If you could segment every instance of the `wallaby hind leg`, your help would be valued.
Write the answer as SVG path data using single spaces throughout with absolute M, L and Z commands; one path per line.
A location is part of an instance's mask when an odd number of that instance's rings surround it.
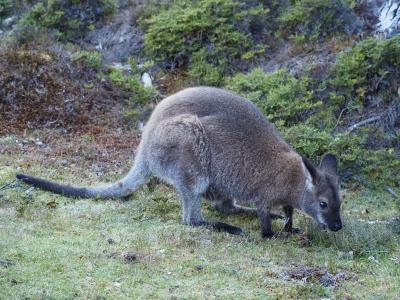
M 206 226 L 218 230 L 223 230 L 235 234 L 242 234 L 242 229 L 222 223 L 204 220 L 201 211 L 201 195 L 205 193 L 209 185 L 209 170 L 210 156 L 207 136 L 199 118 L 196 116 L 188 114 L 182 114 L 166 120 L 155 127 L 147 142 L 147 146 L 151 151 L 146 152 L 151 172 L 158 177 L 173 185 L 176 189 L 180 196 L 182 204 L 182 219 L 184 224 L 188 224 L 194 226 Z
M 225 231 L 232 234 L 239 235 L 245 235 L 241 228 L 234 226 L 221 222 L 204 220 L 202 215 L 201 208 L 201 194 L 197 194 L 189 189 L 181 187 L 177 189 L 180 195 L 182 204 L 182 219 L 184 224 L 195 226 L 205 226 L 214 230 L 221 231 Z

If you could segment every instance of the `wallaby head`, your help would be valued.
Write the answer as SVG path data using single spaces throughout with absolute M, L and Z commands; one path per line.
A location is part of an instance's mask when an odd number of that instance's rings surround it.
M 303 157 L 303 161 L 305 166 L 306 180 L 306 187 L 302 196 L 300 206 L 303 211 L 309 215 L 321 225 L 333 231 L 337 231 L 342 228 L 342 224 L 340 214 L 340 209 L 341 201 L 339 192 L 338 162 L 335 156 L 331 154 L 327 154 L 323 158 L 318 168 L 313 165 L 306 157 Z

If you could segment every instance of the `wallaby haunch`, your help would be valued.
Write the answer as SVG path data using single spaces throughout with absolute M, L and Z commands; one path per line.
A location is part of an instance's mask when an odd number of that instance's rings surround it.
M 134 192 L 153 175 L 174 186 L 181 198 L 183 223 L 195 226 L 206 226 L 236 234 L 243 234 L 240 228 L 223 223 L 204 220 L 201 211 L 201 202 L 203 197 L 215 202 L 217 209 L 230 213 L 245 212 L 256 212 L 261 222 L 263 236 L 270 237 L 274 235 L 271 226 L 271 208 L 282 207 L 286 217 L 285 230 L 292 232 L 292 217 L 294 208 L 302 210 L 322 225 L 333 231 L 341 230 L 342 225 L 340 215 L 340 201 L 338 182 L 338 162 L 334 155 L 326 154 L 317 168 L 306 158 L 299 155 L 285 142 L 275 128 L 250 101 L 228 91 L 207 87 L 199 87 L 186 89 L 166 98 L 157 105 L 145 127 L 141 142 L 138 147 L 133 167 L 123 179 L 113 184 L 95 187 L 73 187 L 21 174 L 16 177 L 33 186 L 56 193 L 74 197 L 94 197 L 109 198 L 126 196 Z M 235 199 L 256 207 L 250 208 L 237 205 Z

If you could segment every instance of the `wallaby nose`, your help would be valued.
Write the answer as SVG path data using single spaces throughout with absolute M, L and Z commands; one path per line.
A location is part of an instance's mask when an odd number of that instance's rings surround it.
M 335 222 L 332 227 L 333 232 L 334 231 L 337 231 L 341 229 L 342 227 L 342 223 L 340 222 Z

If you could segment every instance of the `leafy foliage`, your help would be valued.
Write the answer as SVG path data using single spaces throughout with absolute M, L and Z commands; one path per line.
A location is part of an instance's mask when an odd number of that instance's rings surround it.
M 255 103 L 268 118 L 280 127 L 289 125 L 297 122 L 303 118 L 301 116 L 322 103 L 313 100 L 313 92 L 308 89 L 309 82 L 309 78 L 305 77 L 297 78 L 289 74 L 287 70 L 282 69 L 270 75 L 266 74 L 260 69 L 256 68 L 248 74 L 239 74 L 227 80 L 227 88 L 240 93 L 247 98 Z
M 397 85 L 400 75 L 400 38 L 399 36 L 380 41 L 374 38 L 370 38 L 362 41 L 353 47 L 350 51 L 342 53 L 339 57 L 333 71 L 334 78 L 331 83 L 338 89 L 338 94 L 343 96 L 348 99 L 354 99 L 362 105 L 366 105 L 367 96 L 376 93 L 380 93 L 383 100 L 391 100 L 392 95 L 396 93 Z
M 204 81 L 215 84 L 221 72 L 228 72 L 233 68 L 234 62 L 240 61 L 242 54 L 257 48 L 257 38 L 261 35 L 262 26 L 255 26 L 258 22 L 266 17 L 268 10 L 254 0 L 241 1 L 233 0 L 206 0 L 204 1 L 177 1 L 168 9 L 162 10 L 148 20 L 142 21 L 146 31 L 144 38 L 146 53 L 156 61 L 161 61 L 166 64 L 168 68 L 186 67 L 192 63 L 191 75 L 198 78 L 209 77 Z M 254 56 L 257 52 L 251 52 L 249 56 Z
M 100 52 L 96 51 L 80 51 L 72 55 L 72 60 L 75 61 L 82 61 L 88 66 L 92 68 L 99 69 L 102 65 L 102 56 Z
M 279 34 L 283 36 L 288 36 L 297 42 L 301 43 L 320 40 L 335 34 L 353 34 L 360 29 L 360 24 L 354 12 L 349 6 L 347 1 L 341 0 L 337 1 L 315 0 L 304 0 L 306 1 L 294 0 L 292 5 L 289 5 L 279 18 L 280 20 L 280 29 Z
M 131 70 L 129 74 L 125 74 L 121 69 L 111 68 L 108 74 L 109 77 L 114 84 L 128 91 L 131 95 L 129 99 L 131 109 L 127 111 L 126 116 L 137 117 L 139 113 L 138 106 L 142 106 L 147 104 L 156 99 L 158 94 L 157 90 L 153 87 L 145 87 L 141 81 L 141 73 L 151 66 L 151 63 L 147 64 L 143 64 L 139 68 L 136 59 L 132 58 L 128 61 L 131 67 Z
M 0 0 L 0 21 L 4 18 L 8 16 L 12 11 L 13 5 L 13 1 L 9 0 Z
M 115 13 L 117 6 L 117 0 L 86 1 L 64 0 L 45 0 L 37 2 L 23 19 L 19 23 L 25 34 L 24 38 L 34 38 L 28 35 L 33 30 L 50 30 L 53 34 L 59 38 L 69 40 L 80 37 L 91 28 L 92 23 L 100 20 Z
M 396 184 L 397 179 L 392 176 L 400 166 L 400 162 L 393 148 L 389 147 L 383 148 L 372 148 L 370 140 L 372 136 L 377 138 L 386 139 L 381 129 L 373 127 L 361 128 L 354 132 L 347 131 L 341 132 L 337 131 L 338 120 L 335 114 L 343 104 L 330 94 L 325 98 L 319 100 L 314 91 L 318 85 L 326 85 L 326 82 L 315 82 L 305 75 L 297 78 L 289 74 L 287 70 L 280 70 L 271 74 L 266 74 L 260 69 L 255 69 L 247 74 L 239 74 L 227 80 L 226 87 L 244 96 L 256 104 L 261 110 L 279 129 L 290 144 L 301 153 L 317 161 L 327 152 L 335 153 L 341 162 L 342 176 L 345 180 L 351 178 L 363 183 L 367 182 L 371 186 L 382 184 Z M 338 64 L 344 63 L 339 60 Z

